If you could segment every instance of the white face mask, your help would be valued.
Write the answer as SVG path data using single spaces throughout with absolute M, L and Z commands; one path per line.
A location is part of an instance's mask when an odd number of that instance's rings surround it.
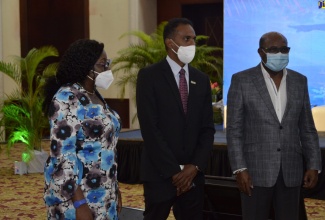
M 267 57 L 267 61 L 265 64 L 262 59 L 262 61 L 265 65 L 266 66 L 273 71 L 278 72 L 282 70 L 288 65 L 289 59 L 289 54 L 284 54 L 280 52 L 279 52 L 275 54 L 270 53 L 266 53 Z
M 195 45 L 185 46 L 179 46 L 171 39 L 174 44 L 178 47 L 178 51 L 176 53 L 176 51 L 172 49 L 173 52 L 177 55 L 179 59 L 182 63 L 187 64 L 191 62 L 194 59 L 195 53 L 196 48 Z
M 94 74 L 95 73 L 99 75 L 95 78 L 95 84 L 98 88 L 106 89 L 104 90 L 108 89 L 111 84 L 114 80 L 114 78 L 111 70 L 109 70 L 99 73 L 93 70 Z M 90 78 L 92 77 L 87 76 L 92 80 L 94 80 L 94 79 Z

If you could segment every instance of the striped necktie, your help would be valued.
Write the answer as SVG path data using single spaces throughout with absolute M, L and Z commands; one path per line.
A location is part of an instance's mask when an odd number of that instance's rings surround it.
M 187 84 L 185 76 L 185 70 L 182 68 L 179 73 L 179 89 L 182 103 L 184 112 L 186 115 L 187 111 L 187 107 L 188 95 L 188 91 Z

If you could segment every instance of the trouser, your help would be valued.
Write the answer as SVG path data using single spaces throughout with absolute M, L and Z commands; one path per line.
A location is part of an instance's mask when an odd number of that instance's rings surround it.
M 286 187 L 284 181 L 282 171 L 280 168 L 280 172 L 275 185 L 272 187 L 260 187 L 254 186 L 251 197 L 241 192 L 242 213 L 243 215 L 243 220 L 264 220 L 269 219 L 271 205 L 273 204 L 274 209 L 275 213 L 275 220 L 299 220 L 299 212 L 300 186 L 296 187 Z
M 155 202 L 151 201 L 147 201 L 145 198 L 145 203 L 144 220 L 165 220 L 168 218 L 171 208 L 173 208 L 174 217 L 178 220 L 190 220 L 188 219 L 203 220 L 204 191 L 204 185 L 201 184 L 193 188 L 187 192 L 179 196 L 176 196 L 168 200 L 164 201 Z M 149 183 L 144 183 L 144 187 L 151 187 Z

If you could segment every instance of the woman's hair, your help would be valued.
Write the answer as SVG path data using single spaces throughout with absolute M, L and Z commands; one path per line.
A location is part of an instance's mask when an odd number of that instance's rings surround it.
M 43 104 L 43 110 L 46 115 L 48 114 L 49 107 L 53 97 L 58 90 L 62 85 L 71 84 L 78 82 L 83 82 L 86 78 L 86 77 L 97 61 L 102 53 L 104 48 L 104 44 L 99 42 L 95 40 L 85 39 L 80 39 L 71 44 L 65 52 L 62 57 L 59 64 L 56 75 L 48 78 L 44 86 L 44 94 L 45 98 Z

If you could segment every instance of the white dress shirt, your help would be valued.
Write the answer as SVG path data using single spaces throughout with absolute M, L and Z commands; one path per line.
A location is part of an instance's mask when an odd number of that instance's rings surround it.
M 177 63 L 168 56 L 167 55 L 166 59 L 170 66 L 174 75 L 178 88 L 179 88 L 179 71 L 180 71 L 182 67 L 177 64 Z M 185 76 L 187 84 L 188 93 L 189 95 L 189 77 L 188 64 L 184 64 L 186 65 L 182 68 L 185 70 Z
M 273 106 L 275 110 L 280 123 L 281 123 L 284 113 L 286 106 L 287 100 L 286 81 L 287 71 L 285 67 L 283 70 L 283 76 L 278 90 L 273 80 L 270 76 L 270 74 L 266 71 L 264 67 L 261 62 L 261 67 L 264 79 L 265 79 L 266 85 L 273 104 Z

